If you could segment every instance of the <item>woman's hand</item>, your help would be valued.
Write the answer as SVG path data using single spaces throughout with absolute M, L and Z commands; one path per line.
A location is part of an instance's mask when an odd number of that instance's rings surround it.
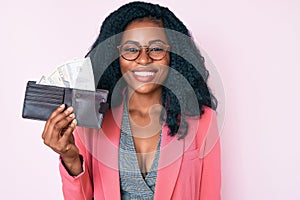
M 71 175 L 77 175 L 82 172 L 82 165 L 78 149 L 75 143 L 74 137 L 72 133 L 76 126 L 77 122 L 75 118 L 75 114 L 73 112 L 73 107 L 70 107 L 65 110 L 65 106 L 64 104 L 59 107 L 51 114 L 46 123 L 44 129 L 42 136 L 44 143 L 60 155 L 62 159 L 65 166 Z

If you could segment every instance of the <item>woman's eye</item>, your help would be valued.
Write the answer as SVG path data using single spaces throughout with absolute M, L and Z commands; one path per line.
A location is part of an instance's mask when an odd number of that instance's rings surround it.
M 124 48 L 123 51 L 126 52 L 131 53 L 135 53 L 139 51 L 139 49 L 137 48 L 131 47 L 127 47 L 129 48 Z
M 159 52 L 164 51 L 164 48 L 160 47 L 152 47 L 151 46 L 150 51 L 155 52 Z

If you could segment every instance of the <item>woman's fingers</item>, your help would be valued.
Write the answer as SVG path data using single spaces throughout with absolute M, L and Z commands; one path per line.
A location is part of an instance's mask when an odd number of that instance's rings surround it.
M 65 117 L 56 122 L 56 124 L 54 126 L 54 131 L 52 131 L 56 134 L 52 136 L 54 137 L 52 138 L 56 137 L 57 141 L 58 140 L 64 135 L 66 131 L 69 127 L 74 119 L 75 119 L 75 114 L 73 113 L 69 114 L 70 112 L 69 113 L 65 113 L 66 115 Z
M 45 144 L 51 148 L 56 152 L 62 155 L 69 151 L 70 149 L 74 149 L 73 150 L 70 155 L 76 155 L 77 152 L 78 154 L 78 150 L 75 145 L 74 140 L 72 133 L 74 130 L 76 126 L 77 122 L 75 118 L 75 114 L 73 112 L 73 107 L 69 107 L 68 109 L 64 110 L 64 106 L 60 106 L 51 114 L 46 123 L 45 126 L 42 136 L 43 139 Z
M 49 146 L 56 152 L 60 154 L 63 157 L 76 157 L 74 156 L 78 155 L 78 150 L 76 146 L 75 145 L 73 134 L 72 134 L 76 126 L 76 119 L 74 119 L 64 130 L 64 132 L 62 136 L 61 136 L 59 140 L 53 140 L 51 141 Z
M 68 108 L 62 112 L 59 113 L 59 110 L 57 114 L 55 110 L 54 113 L 47 121 L 49 123 L 45 134 L 43 139 L 46 141 L 53 140 L 58 140 L 61 136 L 63 133 L 63 132 L 75 117 L 75 116 L 73 112 L 73 107 L 70 107 Z
M 47 133 L 49 125 L 50 125 L 52 119 L 54 118 L 59 114 L 64 111 L 65 107 L 65 104 L 60 105 L 55 111 L 53 111 L 46 122 L 43 133 L 42 134 L 42 138 L 45 139 L 45 134 Z
M 62 105 L 56 109 L 49 117 L 46 123 L 43 131 L 42 136 L 44 143 L 48 146 L 54 151 L 60 155 L 69 170 L 74 174 L 79 174 L 82 170 L 81 162 L 79 153 L 79 149 L 76 146 L 73 134 L 72 134 L 77 124 L 77 122 L 75 118 L 75 114 L 73 113 L 73 109 L 74 108 L 70 107 L 65 110 L 65 105 Z
M 75 147 L 75 143 L 74 139 L 73 134 L 72 134 L 77 124 L 77 122 L 75 118 L 72 122 L 64 132 L 64 133 L 61 137 L 58 142 L 59 143 L 61 148 L 60 150 L 60 154 L 64 157 L 69 156 L 67 157 L 72 157 L 77 154 L 78 154 L 78 150 L 76 146 Z
M 75 119 L 73 119 L 73 120 L 64 132 L 60 139 L 59 138 L 59 143 L 63 144 L 67 144 L 65 146 L 70 143 L 73 144 L 74 144 L 74 139 L 72 134 L 77 124 L 77 120 Z

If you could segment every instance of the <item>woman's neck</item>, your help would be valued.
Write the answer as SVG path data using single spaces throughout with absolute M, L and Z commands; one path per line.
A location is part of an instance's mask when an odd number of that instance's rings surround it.
M 162 100 L 162 88 L 158 88 L 154 91 L 146 94 L 133 91 L 131 88 L 128 88 L 127 105 L 129 115 L 131 123 L 132 128 L 136 126 L 141 127 L 149 127 L 149 128 L 155 125 L 155 127 L 160 127 L 160 123 L 159 122 L 160 116 L 162 109 L 163 108 L 161 104 Z
M 145 94 L 146 93 L 139 93 L 132 90 L 128 89 L 127 104 L 131 129 L 135 144 L 136 148 L 139 152 L 148 152 L 154 148 L 156 148 L 159 137 L 159 134 L 161 130 L 162 125 L 160 121 L 160 115 L 163 108 L 161 104 L 162 98 L 162 88 L 157 88 L 154 92 Z M 148 149 L 149 141 L 155 142 L 153 146 L 151 146 L 150 150 Z M 143 144 L 146 142 L 148 144 Z
M 128 90 L 127 105 L 129 112 L 137 112 L 140 114 L 149 114 L 149 110 L 154 106 L 161 105 L 162 99 L 162 88 L 160 88 L 150 93 L 147 93 L 147 94 L 135 92 L 133 89 L 129 88 Z

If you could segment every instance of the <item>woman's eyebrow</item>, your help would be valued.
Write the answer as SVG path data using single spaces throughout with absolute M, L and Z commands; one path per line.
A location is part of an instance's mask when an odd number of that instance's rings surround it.
M 125 41 L 123 44 L 133 44 L 140 45 L 140 43 L 136 41 L 130 40 Z
M 152 40 L 148 42 L 148 44 L 159 43 L 168 44 L 162 40 L 158 39 L 155 40 Z
M 151 40 L 147 43 L 149 44 L 158 43 L 168 44 L 167 43 L 160 39 L 155 39 L 157 40 Z M 135 44 L 139 46 L 142 45 L 137 41 L 132 40 L 128 40 L 123 43 L 124 44 Z

